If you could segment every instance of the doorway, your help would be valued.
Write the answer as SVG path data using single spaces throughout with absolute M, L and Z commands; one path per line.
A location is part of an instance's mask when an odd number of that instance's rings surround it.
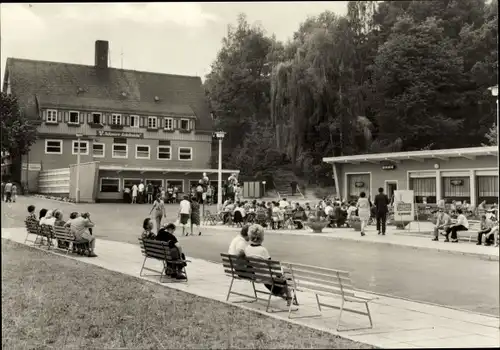
M 398 190 L 398 181 L 396 180 L 386 180 L 385 183 L 385 191 L 389 199 L 392 200 L 395 191 Z

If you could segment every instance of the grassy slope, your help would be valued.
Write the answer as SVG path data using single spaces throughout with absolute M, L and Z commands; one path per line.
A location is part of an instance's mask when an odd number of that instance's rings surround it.
M 198 297 L 80 262 L 33 249 L 2 239 L 2 348 L 8 349 L 35 348 L 139 348 L 143 349 L 182 348 L 373 348 L 369 346 L 303 327 L 294 325 L 229 305 Z

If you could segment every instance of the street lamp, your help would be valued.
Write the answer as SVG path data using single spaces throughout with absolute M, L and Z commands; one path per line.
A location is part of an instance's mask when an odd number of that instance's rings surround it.
M 80 198 L 80 157 L 81 151 L 80 153 L 81 146 L 81 142 L 80 140 L 83 135 L 82 133 L 78 133 L 76 134 L 77 140 L 77 148 L 78 146 L 77 153 L 77 160 L 76 179 L 76 189 L 75 202 L 79 204 Z
M 263 197 L 265 197 L 266 191 L 266 181 L 262 181 L 263 187 Z
M 493 96 L 496 97 L 496 102 L 497 108 L 496 106 L 497 114 L 496 124 L 497 132 L 497 146 L 499 143 L 499 137 L 498 133 L 499 123 L 499 114 L 498 95 L 498 85 L 488 88 L 488 90 L 490 90 Z
M 224 137 L 226 133 L 223 131 L 216 131 L 215 135 L 219 142 L 218 159 L 218 195 L 217 197 L 218 211 L 222 211 L 222 142 Z

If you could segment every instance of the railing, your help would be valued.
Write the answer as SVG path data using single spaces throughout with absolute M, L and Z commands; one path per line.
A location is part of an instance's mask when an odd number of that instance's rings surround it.
M 299 186 L 297 184 L 296 188 L 299 194 L 301 195 L 302 199 L 306 200 L 305 199 L 305 197 L 300 190 Z

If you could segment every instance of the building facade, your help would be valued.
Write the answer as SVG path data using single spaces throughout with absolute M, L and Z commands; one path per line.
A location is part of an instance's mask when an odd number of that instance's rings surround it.
M 108 64 L 109 43 L 105 41 L 95 41 L 95 64 L 91 66 L 8 58 L 3 89 L 17 96 L 23 113 L 38 124 L 38 138 L 28 154 L 23 157 L 20 178 L 32 192 L 40 191 L 39 172 L 68 168 L 78 162 L 82 164 L 95 162 L 98 168 L 95 183 L 96 189 L 93 200 L 109 200 L 121 198 L 123 189 L 127 186 L 144 181 L 163 186 L 174 184 L 187 193 L 191 184 L 198 181 L 204 171 L 215 180 L 217 170 L 210 169 L 213 123 L 200 78 L 111 68 Z M 56 177 L 43 183 L 43 193 L 63 191 Z M 88 174 L 82 173 L 79 177 L 94 176 L 94 170 Z M 223 170 L 226 177 L 236 170 Z M 60 178 L 60 183 L 68 180 Z
M 372 154 L 322 158 L 325 162 L 332 164 L 337 193 L 341 194 L 342 198 L 351 199 L 357 198 L 362 191 L 374 198 L 378 191 L 381 186 L 390 197 L 395 190 L 414 190 L 415 203 L 436 203 L 442 199 L 446 201 L 466 201 L 474 206 L 485 200 L 489 204 L 498 203 L 499 192 L 498 147 L 480 147 L 457 149 Z

